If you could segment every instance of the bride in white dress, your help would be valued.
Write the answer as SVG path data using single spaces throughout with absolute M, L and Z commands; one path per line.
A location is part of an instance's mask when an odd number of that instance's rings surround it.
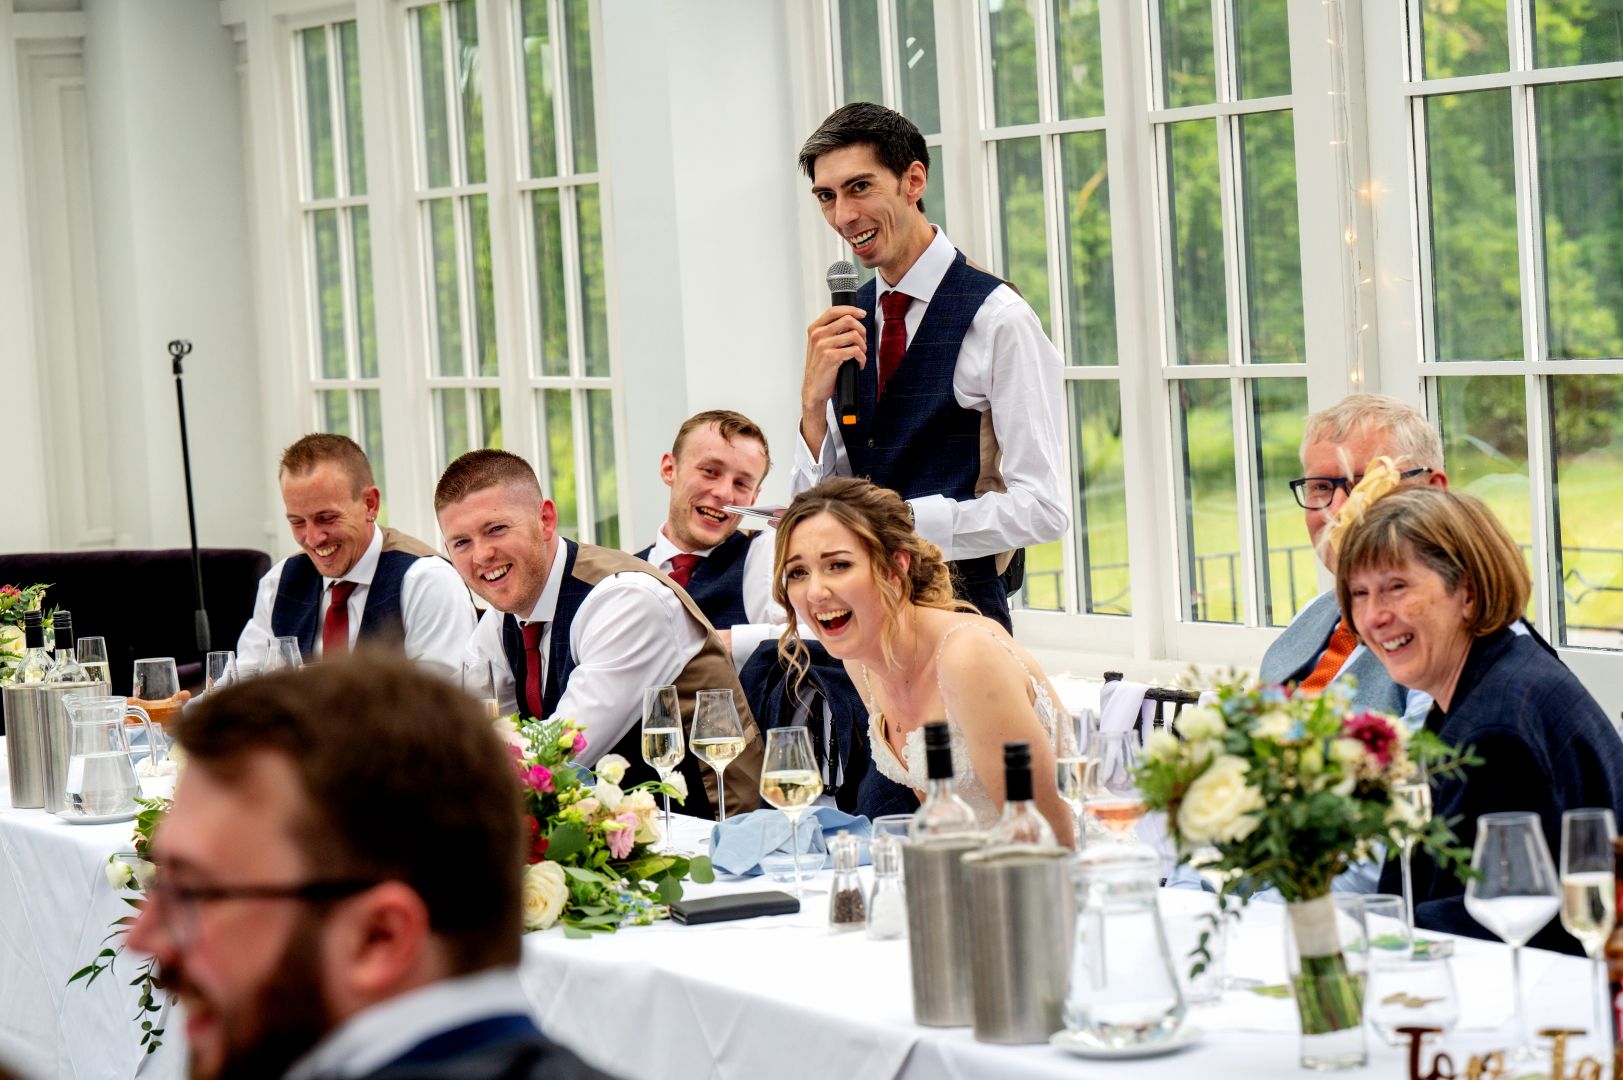
M 1057 791 L 1053 754 L 1053 733 L 1058 697 L 1034 660 L 996 623 L 953 598 L 949 571 L 938 548 L 913 532 L 911 511 L 896 493 L 860 479 L 832 478 L 795 497 L 777 526 L 774 599 L 796 613 L 779 646 L 790 668 L 804 668 L 805 654 L 796 623 L 809 625 L 831 656 L 840 659 L 868 706 L 870 743 L 874 763 L 888 778 L 921 791 L 925 784 L 923 724 L 945 718 L 950 726 L 957 790 L 984 826 L 993 822 L 1003 806 L 1002 744 L 1018 740 L 1031 744 L 1035 803 L 1063 844 L 1073 844 L 1072 815 Z

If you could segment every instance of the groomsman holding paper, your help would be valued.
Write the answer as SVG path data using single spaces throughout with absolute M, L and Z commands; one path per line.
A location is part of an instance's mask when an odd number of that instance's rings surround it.
M 661 477 L 671 492 L 667 516 L 652 545 L 636 553 L 684 588 L 709 620 L 740 670 L 760 644 L 781 634 L 785 615 L 771 597 L 774 534 L 769 528 L 743 529 L 740 516 L 725 512 L 724 506 L 753 506 L 771 462 L 766 437 L 759 427 L 741 413 L 715 409 L 692 416 L 679 427 L 671 450 L 661 458 Z
M 510 452 L 473 450 L 450 463 L 434 492 L 436 512 L 451 561 L 471 589 L 489 605 L 467 645 L 465 658 L 491 661 L 501 709 L 529 718 L 571 717 L 583 724 L 588 746 L 580 761 L 588 766 L 611 750 L 631 762 L 623 783 L 628 786 L 657 776 L 642 760 L 639 732 L 645 688 L 670 684 L 678 688 L 685 733 L 690 730 L 697 690 L 731 688 L 740 716 L 746 748 L 725 770 L 729 814 L 756 808 L 764 745 L 727 654 L 701 611 L 676 583 L 644 561 L 622 551 L 579 543 L 557 535 L 557 508 L 543 493 L 530 464 Z M 679 767 L 689 785 L 688 814 L 715 816 L 715 774 L 689 754 Z

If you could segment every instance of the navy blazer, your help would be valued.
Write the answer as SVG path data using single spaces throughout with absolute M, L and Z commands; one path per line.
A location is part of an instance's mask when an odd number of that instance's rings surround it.
M 528 1016 L 508 1015 L 490 1017 L 432 1036 L 393 1061 L 366 1075 L 368 1080 L 558 1080 L 615 1080 L 612 1076 L 584 1062 L 570 1050 L 546 1038 Z
M 1501 811 L 1533 811 L 1539 813 L 1552 861 L 1560 859 L 1561 814 L 1568 809 L 1599 806 L 1623 813 L 1623 741 L 1596 701 L 1537 634 L 1519 635 L 1505 629 L 1474 641 L 1447 712 L 1434 704 L 1425 727 L 1453 746 L 1471 746 L 1484 763 L 1433 784 L 1434 815 L 1452 821 L 1460 845 L 1473 848 L 1480 815 Z M 1461 935 L 1497 940 L 1465 911 L 1463 883 L 1448 872 L 1439 872 L 1430 857 L 1417 850 L 1413 865 L 1417 926 Z M 1581 955 L 1577 941 L 1554 919 L 1528 942 L 1537 947 Z M 1395 858 L 1383 869 L 1380 892 L 1401 893 L 1401 870 Z

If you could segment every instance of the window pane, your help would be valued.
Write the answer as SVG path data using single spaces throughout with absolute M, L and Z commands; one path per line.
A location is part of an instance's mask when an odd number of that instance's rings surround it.
M 1071 381 L 1070 390 L 1073 465 L 1071 470 L 1077 485 L 1074 534 L 1078 548 L 1078 564 L 1082 569 L 1082 611 L 1097 614 L 1130 615 L 1132 610 L 1128 566 L 1129 557 L 1119 384 L 1111 380 Z
M 1036 48 L 1036 30 L 1032 7 L 1035 0 L 1003 0 L 988 4 L 988 17 L 995 126 L 1035 123 L 1039 120 Z
M 569 110 L 575 173 L 588 173 L 597 171 L 597 151 L 588 0 L 564 0 L 565 55 L 568 74 Z
M 569 375 L 568 337 L 565 306 L 565 275 L 561 231 L 560 194 L 557 189 L 537 190 L 532 195 L 532 221 L 535 273 L 536 316 L 540 352 L 538 374 L 556 376 Z
M 344 390 L 317 390 L 318 406 L 320 412 L 319 431 L 353 437 L 350 426 L 349 403 L 349 392 Z
M 1063 541 L 1052 541 L 1026 549 L 1026 561 L 1024 581 L 1021 590 L 1010 599 L 1011 606 L 1027 610 L 1064 611 L 1065 579 L 1063 567 Z
M 1232 422 L 1229 380 L 1180 380 L 1174 384 L 1175 428 L 1183 505 L 1180 524 L 1184 532 L 1186 559 L 1184 567 L 1185 615 L 1191 621 L 1236 623 L 1244 621 L 1237 489 L 1234 454 L 1237 437 Z
M 1433 79 L 1507 71 L 1509 64 L 1506 0 L 1424 0 L 1421 20 L 1425 78 Z
M 1484 360 L 1519 358 L 1523 355 L 1511 115 L 1508 90 L 1428 97 L 1426 105 L 1434 310 L 1435 359 L 1442 360 Z
M 1304 419 L 1309 413 L 1306 379 L 1267 379 L 1250 380 L 1257 447 L 1255 483 L 1260 496 L 1257 519 L 1259 548 L 1266 554 L 1262 561 L 1262 595 L 1267 625 L 1286 626 L 1298 611 L 1317 594 L 1317 560 L 1310 543 L 1304 515 L 1288 486 L 1301 472 L 1299 452 Z
M 436 325 L 434 369 L 440 375 L 460 375 L 465 374 L 460 320 L 459 265 L 454 205 L 452 199 L 438 199 L 427 202 L 435 325 Z
M 1216 121 L 1200 120 L 1168 125 L 1168 161 L 1171 196 L 1172 272 L 1175 362 L 1185 364 L 1224 364 L 1229 362 L 1222 214 L 1217 157 Z
M 601 224 L 601 211 L 598 185 L 584 185 L 576 189 L 577 225 L 580 247 L 580 292 L 582 299 L 581 328 L 585 375 L 607 377 L 610 373 L 606 305 L 606 279 Z
M 999 221 L 1004 276 L 1018 289 L 1040 318 L 1045 332 L 1049 331 L 1050 312 L 1048 287 L 1049 277 L 1046 250 L 1046 217 L 1044 207 L 1040 141 L 1038 137 L 1030 137 L 996 142 L 996 157 L 998 173 Z
M 376 483 L 386 494 L 387 490 L 384 462 L 380 392 L 376 390 L 359 390 L 354 392 L 354 399 L 359 415 L 356 422 L 357 432 L 351 435 L 361 446 L 368 456 Z
M 861 101 L 884 103 L 877 0 L 839 0 L 838 11 L 841 85 L 844 102 Z
M 444 187 L 451 183 L 450 135 L 447 112 L 443 30 L 440 9 L 436 4 L 412 10 L 417 28 L 419 102 L 422 130 L 424 176 L 428 187 Z
M 439 468 L 441 472 L 454 459 L 472 448 L 466 391 L 458 389 L 432 391 L 435 409 L 436 425 L 440 454 Z
M 595 543 L 612 548 L 620 547 L 620 526 L 614 436 L 612 392 L 608 390 L 585 390 L 589 432 Z
M 1250 361 L 1258 363 L 1306 361 L 1294 140 L 1291 111 L 1249 115 L 1241 119 L 1243 206 Z
M 500 390 L 493 388 L 484 388 L 477 391 L 478 404 L 480 412 L 482 447 L 500 449 L 503 445 L 503 435 L 500 404 Z
M 480 376 L 493 376 L 499 373 L 493 294 L 493 275 L 488 207 L 488 199 L 484 195 L 467 198 L 473 255 L 473 299 L 475 321 L 476 369 Z
M 336 195 L 335 162 L 332 125 L 332 107 L 330 87 L 326 27 L 317 27 L 300 32 L 304 81 L 309 190 L 311 198 L 329 198 Z
M 356 314 L 359 351 L 359 376 L 365 378 L 378 378 L 378 365 L 371 243 L 368 210 L 364 207 L 356 207 L 347 211 L 352 234 L 354 283 L 354 309 Z
M 1524 380 L 1518 376 L 1476 376 L 1437 378 L 1438 417 L 1451 490 L 1469 492 L 1487 504 L 1526 552 L 1530 550 L 1532 534 Z
M 1536 66 L 1549 67 L 1623 61 L 1623 0 L 1593 0 L 1580 4 L 1565 0 L 1542 3 L 1532 0 L 1532 14 L 1535 31 Z
M 1067 119 L 1102 116 L 1104 111 L 1101 31 L 1099 23 L 1099 0 L 1052 0 L 1052 6 L 1060 118 Z
M 554 108 L 555 78 L 547 0 L 526 0 L 522 8 L 522 48 L 526 119 L 529 141 L 530 177 L 537 178 L 554 176 L 558 173 Z
M 953 231 L 947 214 L 948 202 L 947 174 L 945 164 L 946 154 L 944 146 L 930 146 L 931 162 L 927 177 L 927 187 L 923 199 L 927 216 L 931 221 L 942 225 L 950 235 Z M 864 283 L 873 273 L 858 265 L 859 271 L 863 272 L 862 279 Z
M 1069 329 L 1068 363 L 1075 365 L 1115 365 L 1118 361 L 1112 254 L 1112 243 L 1105 132 L 1085 132 L 1059 137 L 1066 210 L 1066 276 Z
M 364 132 L 360 69 L 355 21 L 347 21 L 337 25 L 343 117 L 348 176 L 347 192 L 351 195 L 365 195 L 368 189 L 364 143 Z
M 1246 99 L 1290 94 L 1292 87 L 1291 79 L 1288 5 L 1277 0 L 1234 0 L 1236 80 L 1239 98 Z
M 1550 380 L 1552 448 L 1556 471 L 1556 513 L 1562 587 L 1560 601 L 1561 643 L 1613 649 L 1623 647 L 1623 375 L 1559 376 Z
M 1547 313 L 1550 356 L 1565 358 L 1623 357 L 1623 198 L 1623 79 L 1560 84 L 1536 89 Z
M 547 494 L 555 503 L 558 514 L 558 530 L 566 536 L 580 539 L 574 463 L 574 441 L 570 390 L 539 390 L 541 400 L 541 444 L 546 447 L 547 469 Z
M 927 136 L 941 131 L 937 50 L 935 32 L 935 0 L 895 0 L 896 34 L 902 111 Z
M 482 115 L 482 97 L 480 87 L 481 66 L 477 18 L 474 0 L 454 0 L 452 8 L 456 25 L 456 77 L 462 128 L 463 176 L 467 182 L 479 183 L 485 180 Z
M 1213 103 L 1216 99 L 1211 0 L 1160 0 L 1160 37 L 1162 57 L 1164 108 Z
M 315 259 L 316 310 L 320 377 L 332 379 L 348 378 L 349 374 L 345 334 L 344 289 L 341 260 L 338 212 L 333 210 L 315 212 L 309 215 L 313 232 Z

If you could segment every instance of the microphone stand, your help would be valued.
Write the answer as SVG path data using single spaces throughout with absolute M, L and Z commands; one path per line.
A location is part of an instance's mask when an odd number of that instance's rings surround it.
M 194 623 L 197 645 L 200 655 L 206 655 L 210 648 L 210 631 L 208 615 L 204 605 L 201 561 L 199 552 L 183 387 L 183 359 L 193 350 L 190 341 L 178 339 L 169 343 L 168 350 L 172 359 L 172 371 L 175 381 L 190 535 L 190 550 L 193 575 L 194 606 Z

